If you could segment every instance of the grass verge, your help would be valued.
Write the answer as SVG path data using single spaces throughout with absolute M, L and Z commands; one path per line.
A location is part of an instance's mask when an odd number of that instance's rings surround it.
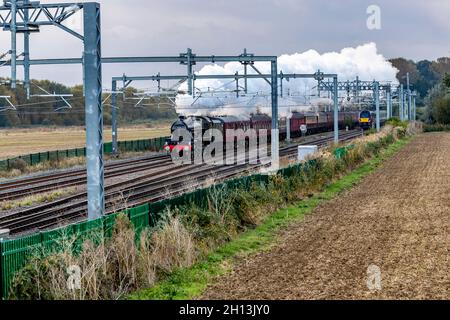
M 323 192 L 317 194 L 307 199 L 277 211 L 269 216 L 256 228 L 245 232 L 239 237 L 220 247 L 212 253 L 208 255 L 206 259 L 188 268 L 180 268 L 171 273 L 167 278 L 151 288 L 139 291 L 129 296 L 128 299 L 141 300 L 147 299 L 156 300 L 169 300 L 174 299 L 179 300 L 195 298 L 203 293 L 209 283 L 213 281 L 215 277 L 225 274 L 232 269 L 233 262 L 236 258 L 244 257 L 253 253 L 268 250 L 275 242 L 278 232 L 290 225 L 301 221 L 305 215 L 311 213 L 318 205 L 335 197 L 340 193 L 349 189 L 360 182 L 365 177 L 381 166 L 384 161 L 394 155 L 414 138 L 405 138 L 395 142 L 379 154 L 361 165 L 347 175 L 326 187 Z

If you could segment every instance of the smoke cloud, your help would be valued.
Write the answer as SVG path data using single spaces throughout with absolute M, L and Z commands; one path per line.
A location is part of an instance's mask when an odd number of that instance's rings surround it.
M 330 52 L 321 54 L 314 50 L 309 50 L 303 53 L 287 54 L 278 57 L 278 71 L 285 73 L 311 74 L 319 70 L 325 73 L 338 74 L 339 81 L 354 80 L 358 75 L 360 80 L 372 80 L 397 82 L 396 77 L 398 70 L 391 65 L 383 55 L 379 54 L 375 43 L 369 43 L 353 48 L 345 48 L 338 52 Z M 244 80 L 239 80 L 239 98 L 236 94 L 236 81 L 227 79 L 218 79 L 214 80 L 195 80 L 196 93 L 194 97 L 186 94 L 179 94 L 176 99 L 176 109 L 179 114 L 184 115 L 247 115 L 257 112 L 271 114 L 270 85 L 262 79 L 249 79 L 247 95 L 244 91 Z M 331 99 L 324 92 L 319 98 L 317 88 L 317 82 L 313 79 L 290 79 L 290 81 L 283 80 L 282 96 L 279 100 L 279 115 L 283 117 L 294 111 L 317 110 L 319 106 L 332 105 Z M 237 62 L 232 62 L 222 66 L 215 64 L 205 66 L 195 74 L 202 75 L 233 75 L 237 72 L 244 74 L 244 66 Z M 256 68 L 265 75 L 270 73 L 270 63 L 255 63 Z M 181 84 L 180 91 L 187 90 L 187 84 Z M 248 73 L 255 73 L 249 66 Z

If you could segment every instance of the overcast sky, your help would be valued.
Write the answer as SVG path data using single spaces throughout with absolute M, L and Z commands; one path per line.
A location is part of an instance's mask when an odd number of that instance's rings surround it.
M 188 47 L 198 54 L 239 54 L 245 46 L 250 52 L 261 55 L 278 55 L 314 49 L 320 52 L 338 51 L 345 47 L 352 47 L 369 42 L 375 42 L 380 53 L 389 58 L 401 56 L 416 60 L 433 59 L 450 54 L 450 45 L 448 37 L 450 29 L 450 0 L 411 0 L 407 1 L 393 0 L 343 0 L 335 1 L 313 0 L 104 0 L 100 2 L 102 6 L 102 44 L 103 56 L 127 56 L 177 55 Z M 38 34 L 32 34 L 31 51 L 32 58 L 80 57 L 82 48 L 79 40 L 53 27 L 46 27 Z M 81 67 L 46 66 L 32 68 L 32 78 L 47 78 L 69 84 L 81 83 Z M 103 79 L 106 86 L 110 86 L 110 78 L 125 73 L 132 75 L 154 74 L 158 71 L 166 72 L 179 70 L 174 66 L 152 66 L 148 65 L 121 65 L 105 66 Z M 366 25 L 367 16 L 366 9 L 371 3 L 381 7 L 381 30 L 369 30 Z M 0 36 L 0 53 L 9 50 L 9 33 L 1 31 Z M 0 75 L 7 75 L 8 71 L 4 67 L 0 69 Z M 41 1 L 42 3 L 71 2 L 70 1 Z

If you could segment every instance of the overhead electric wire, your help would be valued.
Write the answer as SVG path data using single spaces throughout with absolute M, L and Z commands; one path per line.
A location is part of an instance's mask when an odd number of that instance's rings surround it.
M 49 101 L 45 101 L 30 103 L 23 104 L 17 105 L 14 106 L 19 107 L 30 107 L 37 106 L 41 104 L 49 104 L 51 103 L 64 102 L 60 100 L 51 100 Z M 68 100 L 73 101 L 85 99 L 83 97 L 79 97 L 77 98 L 71 98 L 66 100 Z
M 84 109 L 83 111 L 73 111 L 73 108 L 71 111 L 67 111 L 47 112 L 31 112 L 23 111 L 25 112 L 20 112 L 21 115 L 63 115 L 68 114 L 66 115 L 77 114 L 83 114 L 85 113 Z M 13 111 L 12 109 L 11 111 Z
M 0 109 L 0 112 L 4 112 L 8 111 L 15 112 L 19 112 L 24 115 L 26 111 L 19 110 L 19 108 L 23 109 L 24 108 L 39 108 L 43 105 L 47 104 L 60 103 L 64 101 L 58 100 L 52 100 L 50 101 L 44 101 L 29 103 L 17 105 L 14 105 L 16 109 L 17 110 L 9 109 Z M 79 97 L 75 98 L 76 97 L 68 99 L 66 100 L 75 101 L 84 99 L 84 97 Z M 52 112 L 55 113 L 60 112 L 56 110 Z

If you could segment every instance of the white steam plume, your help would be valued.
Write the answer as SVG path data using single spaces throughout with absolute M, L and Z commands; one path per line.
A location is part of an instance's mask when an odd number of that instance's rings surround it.
M 290 55 L 283 55 L 278 58 L 278 71 L 284 73 L 311 74 L 320 69 L 324 73 L 338 73 L 339 81 L 354 80 L 358 75 L 360 80 L 372 80 L 396 82 L 396 75 L 398 71 L 377 50 L 376 43 L 369 43 L 353 48 L 345 48 L 339 52 L 332 52 L 321 54 L 314 50 L 309 50 L 303 53 L 297 53 Z M 195 98 L 186 94 L 179 94 L 176 99 L 176 111 L 182 115 L 240 115 L 253 113 L 259 111 L 270 115 L 270 87 L 263 79 L 248 79 L 248 94 L 243 93 L 244 80 L 239 80 L 240 90 L 240 97 L 236 98 L 236 92 L 230 92 L 236 89 L 236 84 L 234 80 L 215 79 L 217 80 L 195 80 L 195 86 L 203 93 L 197 94 Z M 312 79 L 292 79 L 288 82 L 283 80 L 283 97 L 279 97 L 279 113 L 281 118 L 293 111 L 315 110 L 314 107 L 331 104 L 331 100 L 317 97 L 317 82 Z M 244 66 L 237 62 L 233 62 L 220 66 L 216 64 L 205 66 L 195 74 L 202 75 L 221 75 L 226 74 L 233 75 L 237 72 L 244 74 Z M 270 63 L 255 63 L 255 67 L 264 74 L 270 74 Z M 188 90 L 185 83 L 181 85 L 180 90 Z M 250 66 L 247 73 L 254 73 Z

